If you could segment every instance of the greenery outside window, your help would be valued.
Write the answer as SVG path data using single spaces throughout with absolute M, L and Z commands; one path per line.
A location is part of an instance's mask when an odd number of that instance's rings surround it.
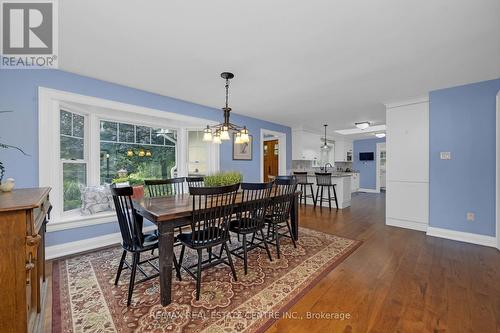
M 88 161 L 85 141 L 86 123 L 85 116 L 75 113 L 62 110 L 60 112 L 60 157 L 62 165 L 63 195 L 63 211 L 65 212 L 79 208 L 81 204 L 80 185 L 86 186 L 87 182 L 87 165 Z
M 174 176 L 177 163 L 176 157 L 177 141 L 177 131 L 171 129 L 151 127 L 133 124 L 101 120 L 100 123 L 100 184 L 108 184 L 119 179 L 118 174 L 119 170 L 126 170 L 128 176 L 127 180 L 133 185 L 143 183 L 144 179 L 161 179 L 170 178 Z

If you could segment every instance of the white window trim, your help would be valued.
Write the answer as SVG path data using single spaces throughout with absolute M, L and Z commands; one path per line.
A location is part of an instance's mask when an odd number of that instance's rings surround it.
M 216 122 L 210 120 L 129 104 L 88 96 L 52 89 L 39 86 L 38 90 L 39 124 L 39 147 L 38 151 L 39 161 L 39 187 L 52 187 L 51 196 L 51 201 L 54 207 L 48 227 L 48 231 L 56 231 L 112 222 L 116 220 L 115 212 L 105 212 L 89 216 L 83 216 L 72 211 L 62 214 L 62 165 L 60 157 L 59 113 L 61 108 L 65 108 L 76 113 L 85 115 L 88 124 L 85 135 L 88 135 L 87 163 L 87 186 L 98 185 L 100 181 L 100 147 L 100 139 L 99 126 L 100 120 L 109 120 L 155 127 L 163 127 L 178 130 L 178 137 L 176 157 L 179 177 L 187 175 L 187 129 L 203 129 L 207 124 L 213 126 Z M 211 172 L 219 171 L 220 165 L 220 145 L 209 145 L 210 162 L 208 167 Z

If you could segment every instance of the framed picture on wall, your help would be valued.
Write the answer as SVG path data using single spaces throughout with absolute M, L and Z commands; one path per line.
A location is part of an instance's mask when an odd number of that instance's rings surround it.
M 235 141 L 235 135 L 233 135 L 233 141 L 232 139 L 233 147 L 233 160 L 252 160 L 253 146 L 253 136 L 249 135 L 250 140 L 248 143 L 236 144 Z

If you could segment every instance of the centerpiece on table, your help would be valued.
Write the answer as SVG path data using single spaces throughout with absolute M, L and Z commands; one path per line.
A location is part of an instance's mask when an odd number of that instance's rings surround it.
M 240 183 L 243 179 L 242 174 L 236 171 L 228 171 L 224 172 L 220 172 L 204 177 L 204 185 L 207 187 L 225 186 Z

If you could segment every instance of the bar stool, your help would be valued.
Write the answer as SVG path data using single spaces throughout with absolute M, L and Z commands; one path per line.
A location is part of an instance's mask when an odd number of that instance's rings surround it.
M 314 205 L 316 205 L 316 196 L 315 198 L 313 187 L 312 188 L 313 183 L 308 181 L 308 179 L 307 172 L 294 172 L 295 178 L 296 176 L 297 183 L 300 187 L 301 194 L 300 195 L 299 202 L 304 201 L 304 205 L 306 205 L 308 201 L 306 201 L 308 197 L 312 198 L 313 200 Z M 307 188 L 308 184 L 310 189 L 311 194 L 307 196 Z
M 331 199 L 335 200 L 336 209 L 338 210 L 338 204 L 336 192 L 336 184 L 332 183 L 332 173 L 321 173 L 315 172 L 316 180 L 316 184 L 317 186 L 315 207 L 319 200 L 320 208 L 322 210 L 322 202 L 328 201 L 329 205 L 329 209 L 331 210 Z M 325 199 L 323 195 L 325 186 L 328 191 L 328 197 Z M 331 187 L 333 190 L 334 197 L 331 196 Z M 321 193 L 320 198 L 318 195 L 321 187 Z

